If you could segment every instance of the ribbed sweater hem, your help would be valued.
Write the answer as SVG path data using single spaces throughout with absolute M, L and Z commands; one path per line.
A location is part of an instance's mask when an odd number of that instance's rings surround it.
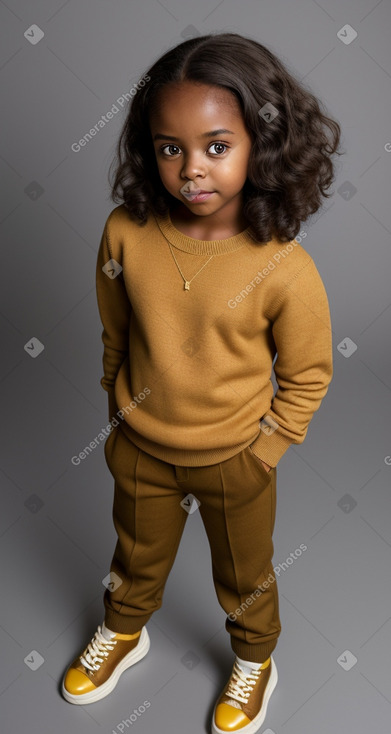
M 173 465 L 182 466 L 205 466 L 219 463 L 233 457 L 252 443 L 258 435 L 258 433 L 249 440 L 225 449 L 201 450 L 194 451 L 167 447 L 150 441 L 136 432 L 125 422 L 120 422 L 120 427 L 124 433 L 138 448 L 160 460 Z

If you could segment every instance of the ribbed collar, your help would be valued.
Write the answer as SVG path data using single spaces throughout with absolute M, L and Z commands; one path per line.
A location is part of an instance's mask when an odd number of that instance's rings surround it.
M 195 239 L 182 233 L 173 225 L 169 211 L 166 215 L 160 216 L 156 216 L 156 221 L 164 237 L 173 245 L 177 248 L 183 251 L 194 254 L 205 254 L 218 255 L 237 250 L 245 245 L 254 244 L 254 240 L 249 236 L 249 228 L 231 237 L 220 240 L 205 240 Z

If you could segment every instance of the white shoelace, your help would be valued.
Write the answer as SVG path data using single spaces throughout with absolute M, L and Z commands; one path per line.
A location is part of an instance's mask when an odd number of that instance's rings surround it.
M 232 674 L 227 691 L 225 695 L 242 703 L 247 703 L 250 695 L 255 685 L 259 678 L 260 673 L 262 672 L 261 669 L 255 670 L 250 674 L 245 674 L 241 669 L 236 661 L 235 661 Z
M 103 636 L 100 625 L 94 635 L 94 636 L 83 653 L 80 657 L 81 663 L 87 668 L 91 670 L 98 670 L 102 662 L 104 662 L 104 658 L 108 658 L 109 651 L 113 650 L 118 641 L 114 640 L 108 640 Z

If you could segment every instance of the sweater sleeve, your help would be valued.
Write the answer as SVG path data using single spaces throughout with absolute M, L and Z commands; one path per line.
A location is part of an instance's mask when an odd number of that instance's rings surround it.
M 101 385 L 108 393 L 109 420 L 115 415 L 118 409 L 116 404 L 114 388 L 116 377 L 120 367 L 129 352 L 129 326 L 131 311 L 131 306 L 126 289 L 120 263 L 112 268 L 107 264 L 111 259 L 116 260 L 109 238 L 109 217 L 105 225 L 101 240 L 97 258 L 96 275 L 96 290 L 98 307 L 101 320 L 103 326 L 102 339 L 104 347 L 103 352 L 103 375 L 100 381 Z M 121 270 L 116 274 L 116 269 Z M 101 269 L 106 266 L 105 270 Z
M 274 467 L 291 444 L 301 444 L 305 439 L 310 421 L 319 407 L 327 391 L 333 375 L 332 346 L 332 333 L 328 300 L 323 283 L 312 258 L 285 287 L 276 302 L 276 310 L 273 321 L 272 331 L 277 351 L 277 357 L 274 368 L 278 388 L 274 397 L 270 408 L 263 417 L 260 425 L 261 431 L 251 447 L 256 456 Z

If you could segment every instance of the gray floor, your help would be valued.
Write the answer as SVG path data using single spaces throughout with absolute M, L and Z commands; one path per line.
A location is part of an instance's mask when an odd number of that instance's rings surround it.
M 1 638 L 2 646 L 1 705 L 2 732 L 121 732 L 121 723 L 147 701 L 151 704 L 132 726 L 138 732 L 207 731 L 214 701 L 229 672 L 234 657 L 224 627 L 225 615 L 217 603 L 212 582 L 208 543 L 198 511 L 189 516 L 180 548 L 165 591 L 163 606 L 148 623 L 152 646 L 146 658 L 124 674 L 111 696 L 91 706 L 72 707 L 59 696 L 59 682 L 65 666 L 102 618 L 102 583 L 115 538 L 109 523 L 111 479 L 101 454 L 88 457 L 89 467 L 66 472 L 39 495 L 43 504 L 37 512 L 24 507 L 11 480 L 6 487 L 7 513 L 2 519 L 2 599 Z M 280 679 L 271 700 L 263 734 L 343 731 L 364 733 L 376 725 L 377 731 L 388 732 L 390 719 L 389 666 L 390 632 L 390 497 L 386 474 L 390 467 L 377 466 L 374 452 L 345 463 L 343 446 L 333 445 L 332 414 L 337 422 L 342 416 L 340 402 L 334 394 L 315 423 L 306 449 L 292 449 L 280 463 L 278 479 L 278 503 L 275 539 L 275 567 L 281 564 L 278 580 L 283 631 L 274 654 Z M 303 543 L 308 549 L 290 565 L 282 563 Z M 42 665 L 33 671 L 27 664 L 38 664 L 42 655 Z M 344 380 L 339 366 L 335 381 Z M 377 442 L 381 439 L 382 427 L 378 425 Z
M 0 79 L 5 97 L 0 166 L 8 181 L 1 198 L 0 327 L 3 347 L 0 361 L 2 511 L 0 519 L 1 597 L 0 729 L 8 734 L 79 734 L 208 732 L 213 705 L 230 672 L 234 658 L 213 587 L 208 543 L 199 512 L 190 515 L 165 592 L 163 606 L 147 624 L 152 646 L 146 658 L 123 675 L 112 696 L 91 706 L 73 707 L 60 698 L 59 685 L 65 668 L 103 619 L 103 585 L 116 540 L 111 521 L 113 486 L 101 445 L 77 467 L 70 461 L 107 423 L 106 395 L 100 387 L 102 347 L 95 293 L 96 254 L 104 222 L 113 205 L 107 198 L 106 175 L 121 122 L 119 114 L 78 154 L 70 148 L 137 81 L 155 57 L 190 34 L 227 29 L 254 36 L 280 54 L 319 95 L 342 124 L 346 149 L 331 199 L 320 217 L 304 227 L 303 244 L 314 258 L 328 291 L 333 325 L 334 377 L 328 394 L 312 422 L 304 445 L 291 447 L 278 464 L 274 565 L 281 569 L 278 580 L 282 633 L 274 655 L 280 677 L 261 734 L 389 733 L 391 717 L 391 590 L 390 273 L 390 61 L 389 42 L 391 7 L 387 2 L 310 2 L 178 2 L 34 2 L 0 2 L 0 21 L 5 31 L 0 54 Z M 348 22 L 359 35 L 348 44 L 336 35 Z M 45 33 L 34 46 L 24 34 L 34 22 Z M 45 348 L 34 359 L 25 347 L 35 337 Z M 308 548 L 290 565 L 285 561 L 302 543 Z

